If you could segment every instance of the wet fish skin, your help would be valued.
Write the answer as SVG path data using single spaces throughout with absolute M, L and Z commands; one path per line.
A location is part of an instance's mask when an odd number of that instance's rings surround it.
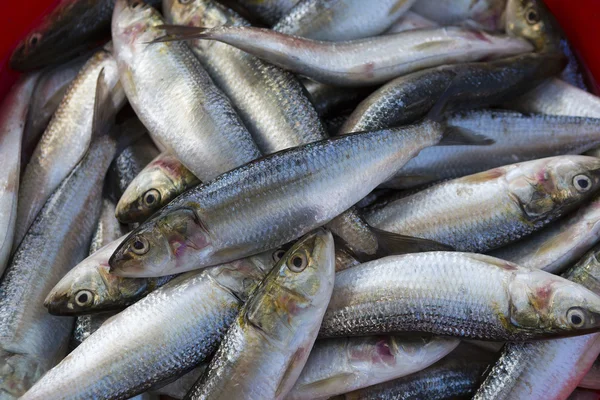
M 305 79 L 302 83 L 308 92 L 311 101 L 314 105 L 320 117 L 334 116 L 349 109 L 353 109 L 376 88 L 369 87 L 363 88 L 347 88 L 328 85 Z
M 369 337 L 326 339 L 317 341 L 313 347 L 309 358 L 300 376 L 286 399 L 293 400 L 329 398 L 334 395 L 344 393 L 394 379 L 417 372 L 428 367 L 450 353 L 459 343 L 459 339 L 436 337 L 431 338 L 421 337 L 411 338 L 396 336 L 367 336 Z
M 388 35 L 342 42 L 323 42 L 286 35 L 270 30 L 247 27 L 222 27 L 210 29 L 199 28 L 195 31 L 177 35 L 180 27 L 166 27 L 167 32 L 175 34 L 175 40 L 198 38 L 220 41 L 234 46 L 280 67 L 320 82 L 340 86 L 367 86 L 386 82 L 393 78 L 423 69 L 447 64 L 476 61 L 481 59 L 500 58 L 529 52 L 534 47 L 523 39 L 454 27 L 449 27 L 409 31 Z
M 163 152 L 151 161 L 142 170 L 130 183 L 119 200 L 116 210 L 116 216 L 122 223 L 142 222 L 159 209 L 167 204 L 181 193 L 201 183 L 176 157 L 167 152 Z
M 332 234 L 324 229 L 320 229 L 303 237 L 288 250 L 252 294 L 229 329 L 216 353 L 204 374 L 185 397 L 189 399 L 234 399 L 238 398 L 253 399 L 284 399 L 300 374 L 308 358 L 332 292 L 335 272 L 334 265 L 334 246 Z
M 596 319 L 600 304 L 600 296 L 577 284 L 540 270 L 529 270 L 506 261 L 478 254 L 453 252 L 428 252 L 397 256 L 391 256 L 352 267 L 337 274 L 333 295 L 321 326 L 320 337 L 360 336 L 377 334 L 424 333 L 493 341 L 506 340 L 518 341 L 570 335 L 581 335 L 600 330 L 600 324 Z M 574 307 L 581 319 L 580 324 L 571 323 Z
M 518 162 L 567 154 L 581 154 L 600 145 L 600 120 L 591 118 L 539 115 L 526 115 L 504 111 L 482 110 L 454 114 L 447 119 L 448 125 L 482 134 L 495 141 L 491 146 L 437 146 L 425 149 L 416 157 L 407 163 L 386 186 L 397 188 L 407 188 L 442 180 L 455 178 Z
M 384 32 L 403 14 L 414 4 L 416 0 L 377 0 L 366 3 L 360 0 L 302 0 L 274 25 L 272 29 L 282 33 L 316 40 L 335 41 L 343 41 L 375 36 Z
M 13 250 L 18 246 L 25 233 L 48 198 L 79 161 L 88 147 L 90 142 L 95 91 L 97 78 L 103 68 L 107 82 L 112 91 L 112 98 L 116 109 L 120 109 L 125 104 L 125 96 L 119 84 L 116 63 L 107 50 L 97 51 L 81 70 L 69 87 L 60 105 L 41 138 L 22 176 L 17 215 L 17 222 Z
M 439 123 L 427 121 L 421 124 L 389 130 L 333 138 L 276 153 L 222 175 L 211 182 L 193 188 L 170 203 L 136 229 L 118 248 L 109 261 L 111 272 L 121 276 L 138 277 L 162 276 L 217 264 L 278 247 L 326 223 L 356 203 L 422 149 L 440 141 L 445 130 Z M 229 205 L 233 203 L 237 204 L 234 211 Z
M 558 73 L 564 66 L 563 56 L 553 54 L 527 54 L 494 61 L 449 65 L 423 70 L 394 79 L 377 90 L 359 104 L 339 131 L 344 133 L 373 130 L 410 123 L 423 117 L 439 100 L 449 86 L 453 84 L 452 97 L 448 105 L 448 111 L 475 106 L 484 106 L 501 103 L 506 99 L 515 97 L 538 85 L 542 80 Z
M 599 160 L 593 157 L 569 155 L 553 157 L 514 164 L 443 182 L 411 195 L 392 202 L 380 209 L 375 209 L 364 216 L 371 226 L 387 231 L 429 239 L 451 246 L 458 251 L 478 252 L 483 253 L 513 242 L 542 228 L 591 197 L 600 187 Z M 586 187 L 579 186 L 579 178 Z
M 115 57 L 117 61 L 121 83 L 134 110 L 153 138 L 162 144 L 202 181 L 207 181 L 222 173 L 258 158 L 261 154 L 227 98 L 215 85 L 187 45 L 183 43 L 169 43 L 149 44 L 155 39 L 165 34 L 158 26 L 165 23 L 157 10 L 147 5 L 136 3 L 128 4 L 127 0 L 116 0 L 112 28 Z M 196 118 L 188 118 L 193 113 Z
M 404 14 L 390 27 L 386 33 L 396 33 L 415 29 L 430 28 L 440 26 L 433 21 L 422 16 L 410 10 Z
M 0 173 L 0 278 L 9 260 L 15 231 L 19 187 L 20 167 L 20 154 L 26 116 L 33 91 L 38 78 L 38 74 L 31 74 L 16 83 L 11 89 L 0 106 L 0 160 L 2 160 L 2 167 Z
M 237 2 L 249 11 L 260 18 L 264 22 L 270 25 L 273 25 L 295 6 L 300 0 L 237 0 Z
M 560 50 L 561 31 L 556 20 L 543 1 L 535 0 L 507 0 L 505 15 L 505 29 L 508 35 L 525 38 L 534 44 L 536 51 L 543 52 Z
M 77 347 L 93 333 L 97 330 L 110 318 L 114 316 L 118 312 L 112 311 L 103 312 L 87 315 L 78 316 L 75 320 L 73 332 L 69 345 L 69 352 Z
M 478 0 L 474 1 L 470 0 L 419 0 L 412 9 L 416 13 L 436 22 L 442 25 L 453 25 L 464 24 L 477 27 L 485 30 L 500 31 L 504 29 L 502 22 L 506 7 L 507 0 Z
M 182 374 L 205 360 L 214 352 L 229 326 L 235 319 L 244 301 L 274 264 L 271 253 L 268 253 L 178 277 L 116 315 L 112 320 L 102 326 L 60 363 L 46 374 L 22 399 L 55 398 L 68 399 L 95 398 L 126 399 L 136 394 L 141 393 L 159 383 Z

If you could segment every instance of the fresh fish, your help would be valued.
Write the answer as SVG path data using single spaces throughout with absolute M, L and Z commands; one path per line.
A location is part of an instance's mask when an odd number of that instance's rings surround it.
M 525 38 L 534 44 L 537 51 L 560 51 L 561 32 L 557 22 L 542 0 L 507 0 L 505 16 L 505 29 L 508 35 Z
M 169 153 L 161 153 L 147 164 L 143 169 L 130 183 L 119 200 L 116 210 L 116 216 L 122 223 L 142 222 L 159 209 L 188 189 L 197 185 L 201 182 L 174 156 Z
M 542 228 L 590 198 L 600 187 L 600 160 L 593 157 L 572 155 L 553 157 L 514 164 L 443 182 L 411 195 L 392 202 L 380 209 L 375 209 L 365 215 L 367 222 L 372 226 L 383 230 L 432 240 L 451 246 L 458 251 L 486 252 L 513 242 Z
M 220 174 L 258 158 L 261 154 L 227 98 L 215 85 L 187 45 L 182 43 L 149 44 L 165 33 L 159 26 L 164 23 L 158 11 L 144 3 L 116 0 L 112 26 L 114 53 L 118 66 L 121 81 L 131 105 L 153 138 L 162 144 L 202 181 L 210 180 Z
M 140 139 L 125 148 L 115 159 L 111 167 L 109 178 L 113 179 L 114 191 L 121 197 L 130 185 L 140 174 L 144 169 L 160 153 L 148 135 L 143 135 Z M 141 128 L 143 127 L 139 121 L 134 122 L 139 123 Z M 131 221 L 124 220 L 122 222 L 126 223 Z M 111 217 L 115 218 L 115 212 Z
M 579 337 L 527 343 L 506 343 L 502 355 L 473 399 L 519 399 L 523 398 L 542 399 L 565 399 L 573 391 L 600 353 L 600 334 L 596 333 Z M 596 246 L 565 274 L 565 278 L 600 295 L 600 263 L 598 259 L 600 247 Z M 576 306 L 569 310 L 568 319 L 572 325 L 581 326 L 586 325 L 590 316 L 585 308 Z
M 91 237 L 100 213 L 102 182 L 116 151 L 116 143 L 107 133 L 112 111 L 108 82 L 103 79 L 105 73 L 101 73 L 98 79 L 95 119 L 91 142 L 87 153 L 49 198 L 16 251 L 0 285 L 0 395 L 4 398 L 18 398 L 48 370 L 65 356 L 73 322 L 73 318 L 60 318 L 49 315 L 42 305 L 46 294 L 68 270 L 84 258 L 88 251 Z
M 203 375 L 185 397 L 192 399 L 284 399 L 298 378 L 308 358 L 318 333 L 320 324 L 332 293 L 335 272 L 334 265 L 334 246 L 332 234 L 323 228 L 301 239 L 290 248 L 255 290 L 227 332 L 216 353 Z
M 507 0 L 418 0 L 411 10 L 442 25 L 457 25 L 462 23 L 488 30 L 496 31 L 500 31 L 504 29 L 503 18 L 506 6 Z
M 397 33 L 417 29 L 429 28 L 438 27 L 439 25 L 433 21 L 422 16 L 412 11 L 408 11 L 403 15 L 390 27 L 386 33 Z
M 78 316 L 75 321 L 75 325 L 73 331 L 73 336 L 71 339 L 69 346 L 71 351 L 77 347 L 93 333 L 99 329 L 108 319 L 114 316 L 118 312 L 112 311 L 103 312 L 87 315 Z
M 600 363 L 598 359 L 596 359 L 582 380 L 578 383 L 578 387 L 588 388 L 589 389 L 600 390 Z
M 5 98 L 0 107 L 0 160 L 2 160 L 2 168 L 0 168 L 0 278 L 5 269 L 11 252 L 15 228 L 19 187 L 21 145 L 23 136 L 25 121 L 30 101 L 38 76 L 37 74 L 30 74 L 15 84 Z
M 222 175 L 210 182 L 198 186 L 179 196 L 131 233 L 118 248 L 109 261 L 111 271 L 120 276 L 137 277 L 153 277 L 173 274 L 226 262 L 281 246 L 328 222 L 357 202 L 397 170 L 424 147 L 438 143 L 444 134 L 443 125 L 429 120 L 418 125 L 328 139 L 276 153 Z
M 113 102 L 116 109 L 120 109 L 125 102 L 125 97 L 120 85 L 115 61 L 107 50 L 99 50 L 85 65 L 70 85 L 58 109 L 54 115 L 36 148 L 23 174 L 20 188 L 16 230 L 13 249 L 17 247 L 46 201 L 83 156 L 90 142 L 96 84 L 100 71 L 104 70 L 107 83 L 111 89 Z
M 23 169 L 29 160 L 40 138 L 47 126 L 50 120 L 60 104 L 70 84 L 75 78 L 89 57 L 83 56 L 65 64 L 51 68 L 46 71 L 42 72 L 39 80 L 35 87 L 26 121 L 21 153 L 22 158 L 21 163 Z
M 282 33 L 316 40 L 335 41 L 344 41 L 376 36 L 384 32 L 402 15 L 414 4 L 416 0 L 372 0 L 366 3 L 362 0 L 302 0 L 273 26 L 273 30 Z
M 528 52 L 534 47 L 524 39 L 455 27 L 448 27 L 408 31 L 394 34 L 342 42 L 323 42 L 286 35 L 270 30 L 248 27 L 188 28 L 182 29 L 178 26 L 165 26 L 165 32 L 171 36 L 158 40 L 205 39 L 220 41 L 239 48 L 278 66 L 308 77 L 316 81 L 339 86 L 368 86 L 386 82 L 393 78 L 423 69 L 448 64 L 461 63 L 493 58 L 501 58 Z
M 489 146 L 436 146 L 425 149 L 416 157 L 407 163 L 386 186 L 397 188 L 405 188 L 468 175 L 509 164 L 565 154 L 580 154 L 600 145 L 600 119 L 590 118 L 541 115 L 527 115 L 504 111 L 483 110 L 460 113 L 447 118 L 448 125 L 460 129 L 482 134 L 495 142 Z
M 553 273 L 559 273 L 576 262 L 593 246 L 597 243 L 600 237 L 600 198 L 596 197 L 592 202 L 583 206 L 573 213 L 561 219 L 528 237 L 504 247 L 491 251 L 490 255 L 513 262 L 524 267 L 541 269 Z
M 338 87 L 324 84 L 309 80 L 304 80 L 303 84 L 310 95 L 310 99 L 314 105 L 319 116 L 324 117 L 335 115 L 348 110 L 352 110 L 375 89 L 371 87 L 361 88 L 354 88 Z
M 237 2 L 249 11 L 260 18 L 264 22 L 270 25 L 274 24 L 291 10 L 300 0 L 237 0 Z
M 454 338 L 410 338 L 394 336 L 366 336 L 368 337 L 327 339 L 317 341 L 311 351 L 310 356 L 301 374 L 286 399 L 291 400 L 304 400 L 321 399 L 391 380 L 419 371 L 438 361 L 452 351 L 459 344 L 459 340 Z
M 125 399 L 142 392 L 161 382 L 180 376 L 208 358 L 214 352 L 229 326 L 235 319 L 243 303 L 249 294 L 275 264 L 269 253 L 178 277 L 121 312 L 103 325 L 59 364 L 51 370 L 28 392 L 23 396 L 22 400 L 59 398 L 65 400 L 97 398 Z
M 462 344 L 453 353 L 426 369 L 407 376 L 354 391 L 341 396 L 332 397 L 331 400 L 414 400 L 418 399 L 437 400 L 470 398 L 476 391 L 478 386 L 482 380 L 482 375 L 494 360 L 494 356 Z

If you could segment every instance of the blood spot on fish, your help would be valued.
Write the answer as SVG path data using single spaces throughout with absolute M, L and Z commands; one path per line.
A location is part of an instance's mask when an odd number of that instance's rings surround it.
M 477 30 L 471 30 L 470 32 L 472 33 L 473 37 L 477 39 L 488 43 L 492 43 L 490 39 L 481 31 Z
M 375 352 L 374 356 L 377 356 L 373 360 L 374 363 L 378 363 L 393 364 L 395 360 L 395 358 L 390 347 L 389 340 L 386 338 L 377 342 L 375 346 Z
M 363 68 L 364 70 L 365 75 L 369 77 L 373 77 L 374 75 L 375 63 L 373 62 L 369 62 L 365 64 Z

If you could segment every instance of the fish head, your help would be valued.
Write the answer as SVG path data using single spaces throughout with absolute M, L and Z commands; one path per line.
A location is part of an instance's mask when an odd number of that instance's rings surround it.
M 600 159 L 586 156 L 559 156 L 516 164 L 506 172 L 506 179 L 508 183 L 510 195 L 522 210 L 524 218 L 528 221 L 538 221 L 550 218 L 556 218 L 592 196 L 600 187 Z
M 524 38 L 530 41 L 538 51 L 558 50 L 560 42 L 560 30 L 556 21 L 542 0 L 508 0 L 505 13 L 505 26 L 506 32 L 510 35 Z
M 214 253 L 212 244 L 213 240 L 207 229 L 192 209 L 185 207 L 180 207 L 163 210 L 131 232 L 119 246 L 109 260 L 110 272 L 117 275 L 127 277 L 156 277 L 181 273 L 192 269 L 206 257 L 210 257 Z
M 535 270 L 517 274 L 510 286 L 510 317 L 512 325 L 520 329 L 541 335 L 550 334 L 565 336 L 582 334 L 600 331 L 600 296 L 581 285 L 540 270 Z
M 116 0 L 113 13 L 112 26 L 112 35 L 115 46 L 122 47 L 125 43 L 129 49 L 137 49 L 136 53 L 141 52 L 154 40 L 161 36 L 165 36 L 163 30 L 156 27 L 165 23 L 157 10 L 142 0 Z M 120 52 L 120 58 L 124 57 L 129 61 L 128 57 L 134 57 L 130 52 Z

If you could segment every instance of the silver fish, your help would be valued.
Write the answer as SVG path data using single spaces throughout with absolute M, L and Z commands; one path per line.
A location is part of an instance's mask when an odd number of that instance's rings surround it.
M 442 25 L 457 25 L 463 23 L 483 29 L 495 31 L 501 31 L 504 29 L 503 18 L 506 6 L 507 0 L 418 0 L 411 10 L 421 15 Z
M 423 69 L 448 64 L 461 63 L 485 59 L 506 57 L 528 52 L 533 49 L 532 44 L 521 38 L 511 37 L 455 27 L 450 27 L 416 30 L 375 37 L 342 42 L 323 42 L 286 35 L 270 30 L 248 27 L 186 28 L 183 35 L 179 26 L 165 26 L 166 33 L 175 36 L 159 40 L 205 39 L 220 41 L 234 46 L 278 66 L 320 82 L 340 86 L 367 86 L 386 82 L 393 78 Z
M 385 31 L 403 14 L 414 4 L 416 0 L 372 0 L 367 3 L 361 0 L 302 0 L 273 26 L 273 30 L 286 34 L 318 40 L 335 41 L 343 41 L 357 39 L 379 35 Z
M 99 329 L 106 321 L 116 315 L 116 311 L 109 311 L 107 312 L 102 312 L 94 314 L 78 316 L 75 321 L 75 325 L 73 331 L 73 335 L 69 344 L 70 352 L 77 347 L 93 333 Z
M 0 278 L 5 269 L 11 252 L 15 230 L 19 188 L 21 146 L 24 130 L 25 121 L 34 87 L 37 81 L 38 74 L 31 74 L 16 83 L 6 96 L 0 107 L 0 160 L 2 160 L 2 167 L 0 171 Z
M 237 0 L 235 1 L 257 16 L 264 22 L 270 25 L 273 25 L 295 6 L 300 0 Z
M 531 270 L 506 261 L 479 254 L 452 252 L 427 252 L 397 256 L 390 256 L 349 268 L 336 274 L 334 292 L 321 326 L 320 337 L 359 336 L 377 334 L 406 333 L 425 333 L 494 341 L 505 340 L 526 340 L 569 335 L 581 335 L 600 330 L 600 296 L 582 286 L 565 279 L 540 270 Z
M 148 44 L 165 33 L 158 26 L 164 23 L 159 13 L 152 7 L 141 3 L 116 0 L 112 24 L 112 33 L 114 45 L 114 54 L 117 61 L 121 83 L 134 110 L 153 138 L 162 144 L 202 181 L 210 180 L 220 174 L 258 158 L 261 154 L 227 98 L 215 85 L 187 45 L 182 43 Z

